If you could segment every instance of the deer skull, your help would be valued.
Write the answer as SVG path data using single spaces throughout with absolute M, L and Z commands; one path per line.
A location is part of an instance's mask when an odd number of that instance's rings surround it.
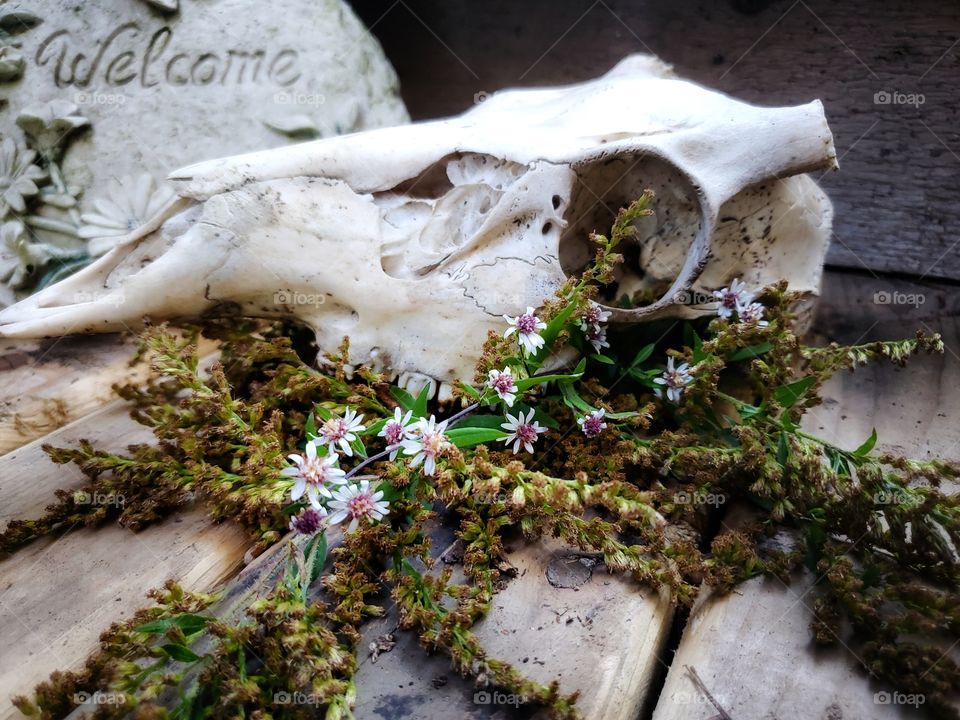
M 315 330 L 320 349 L 332 350 L 349 334 L 352 357 L 399 374 L 402 384 L 441 382 L 470 377 L 486 332 L 505 328 L 502 316 L 536 306 L 589 260 L 588 232 L 609 228 L 615 212 L 649 188 L 655 191 L 654 215 L 642 221 L 621 272 L 618 291 L 642 302 L 631 309 L 611 308 L 613 322 L 627 323 L 711 313 L 708 292 L 741 277 L 754 290 L 781 279 L 814 297 L 830 233 L 831 205 L 805 172 L 835 167 L 835 152 L 820 102 L 790 108 L 759 108 L 672 77 L 669 68 L 650 56 L 631 56 L 597 80 L 567 87 L 501 91 L 459 117 L 362 133 L 197 164 L 172 174 L 179 193 L 157 216 L 88 268 L 0 313 L 0 336 L 29 337 L 120 330 L 150 319 L 192 318 L 221 311 L 261 317 L 294 316 Z

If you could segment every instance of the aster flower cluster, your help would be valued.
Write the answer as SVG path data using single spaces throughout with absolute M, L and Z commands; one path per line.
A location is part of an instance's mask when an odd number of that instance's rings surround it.
M 336 525 L 348 521 L 347 532 L 354 532 L 361 522 L 374 523 L 383 519 L 389 512 L 389 503 L 383 499 L 383 491 L 371 487 L 367 479 L 355 484 L 350 482 L 345 471 L 339 467 L 338 448 L 345 456 L 352 457 L 354 453 L 353 444 L 364 429 L 363 416 L 348 408 L 343 417 L 331 416 L 320 426 L 317 436 L 307 440 L 303 454 L 291 454 L 287 457 L 294 465 L 280 470 L 282 476 L 295 478 L 290 497 L 295 503 L 305 497 L 309 504 L 290 520 L 290 529 L 304 535 L 314 535 L 324 530 L 329 525 Z
M 748 291 L 746 284 L 739 279 L 734 279 L 730 286 L 714 291 L 713 295 L 718 300 L 717 315 L 728 320 L 736 313 L 739 322 L 756 325 L 760 327 L 766 327 L 769 323 L 764 318 L 764 306 L 760 303 L 755 301 L 755 295 Z

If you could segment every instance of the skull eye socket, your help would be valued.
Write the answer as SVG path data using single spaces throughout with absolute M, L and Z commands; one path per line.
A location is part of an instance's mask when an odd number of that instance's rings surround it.
M 664 296 L 681 273 L 702 225 L 699 195 L 682 172 L 669 163 L 652 155 L 625 153 L 595 158 L 573 167 L 577 176 L 565 215 L 566 227 L 560 239 L 560 263 L 566 276 L 579 276 L 593 259 L 594 249 L 588 238 L 591 232 L 609 233 L 618 211 L 650 189 L 655 193 L 650 206 L 655 214 L 635 221 L 636 234 L 619 249 L 625 260 L 617 269 L 615 279 L 598 297 L 600 304 L 620 308 L 639 308 L 653 304 Z

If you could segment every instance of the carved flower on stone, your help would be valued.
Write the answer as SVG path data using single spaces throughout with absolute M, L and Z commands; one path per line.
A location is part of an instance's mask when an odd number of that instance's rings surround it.
M 29 106 L 20 112 L 16 122 L 31 140 L 34 147 L 45 157 L 49 159 L 58 158 L 66 143 L 67 138 L 76 130 L 89 124 L 88 119 L 80 115 L 77 106 L 63 99 L 55 99 L 48 102 Z
M 135 178 L 125 177 L 111 183 L 107 196 L 93 200 L 94 212 L 82 214 L 81 218 L 84 224 L 79 230 L 80 237 L 89 241 L 88 251 L 91 256 L 96 257 L 104 254 L 116 246 L 127 235 L 147 222 L 175 196 L 169 187 L 158 183 L 148 174 L 142 174 Z
M 25 65 L 23 55 L 19 52 L 17 48 L 11 45 L 0 46 L 0 82 L 11 82 L 18 79 L 22 76 Z
M 35 195 L 38 191 L 37 181 L 45 177 L 44 171 L 33 163 L 37 153 L 18 146 L 12 138 L 5 138 L 0 145 L 0 218 L 6 217 L 11 209 L 21 214 L 26 211 L 25 197 Z
M 26 286 L 38 270 L 53 258 L 60 254 L 52 247 L 42 243 L 34 243 L 30 241 L 21 222 L 14 220 L 0 224 L 0 282 L 11 289 L 18 289 Z M 0 293 L 0 300 L 12 301 L 13 297 L 6 298 Z

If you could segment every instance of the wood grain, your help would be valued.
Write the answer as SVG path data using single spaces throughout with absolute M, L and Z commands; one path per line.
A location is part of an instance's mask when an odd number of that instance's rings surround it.
M 489 656 L 510 662 L 530 678 L 546 684 L 557 678 L 564 693 L 581 692 L 577 705 L 586 719 L 631 720 L 637 717 L 649 694 L 673 615 L 672 602 L 620 576 L 607 573 L 601 562 L 590 571 L 580 562 L 583 556 L 553 542 L 518 544 L 507 556 L 518 573 L 494 599 L 490 614 L 474 628 Z M 472 685 L 452 672 L 449 659 L 442 655 L 426 656 L 412 634 L 399 632 L 396 647 L 373 662 L 370 657 L 363 658 L 358 674 L 357 717 L 366 720 L 445 720 L 449 718 L 529 717 L 528 713 L 509 715 L 515 707 L 515 698 Z M 398 624 L 395 611 L 365 627 L 364 636 L 367 643 L 382 635 L 395 632 Z M 548 573 L 558 582 L 571 587 L 557 587 L 548 580 Z
M 407 0 L 385 3 L 374 0 L 354 0 L 353 7 L 379 38 L 400 76 L 403 96 L 414 119 L 459 113 L 487 94 L 503 87 L 567 83 L 600 75 L 629 52 L 653 52 L 674 65 L 679 74 L 742 99 L 764 105 L 798 104 L 820 97 L 836 137 L 841 169 L 821 181 L 835 203 L 835 237 L 828 260 L 834 265 L 960 279 L 960 207 L 953 201 L 960 183 L 960 97 L 955 90 L 960 73 L 960 5 L 933 0 L 877 2 L 857 0 L 837 4 L 828 0 L 740 0 L 736 2 L 668 2 L 664 0 L 546 0 L 471 2 L 467 0 Z M 923 104 L 875 104 L 875 95 L 882 92 L 923 95 Z
M 115 334 L 96 336 L 74 336 L 44 340 L 0 340 L 0 455 L 88 414 L 113 399 L 112 384 L 133 382 L 145 377 L 145 366 L 130 367 L 129 362 L 134 355 L 135 345 L 131 338 Z
M 170 578 L 178 579 L 187 589 L 210 590 L 235 573 L 250 542 L 236 525 L 213 525 L 201 509 L 192 509 L 137 533 L 115 525 L 92 530 L 66 526 L 55 536 L 33 542 L 0 563 L 0 719 L 19 715 L 8 700 L 13 694 L 27 692 L 53 670 L 78 668 L 95 648 L 99 634 L 113 622 L 150 603 L 143 593 Z M 39 447 L 44 441 L 68 446 L 85 437 L 104 449 L 121 450 L 125 445 L 150 439 L 149 431 L 131 420 L 123 403 L 113 403 L 104 409 L 0 458 L 0 519 L 3 525 L 12 518 L 31 518 L 39 516 L 57 488 L 71 489 L 83 483 L 81 473 L 71 466 L 54 466 Z

